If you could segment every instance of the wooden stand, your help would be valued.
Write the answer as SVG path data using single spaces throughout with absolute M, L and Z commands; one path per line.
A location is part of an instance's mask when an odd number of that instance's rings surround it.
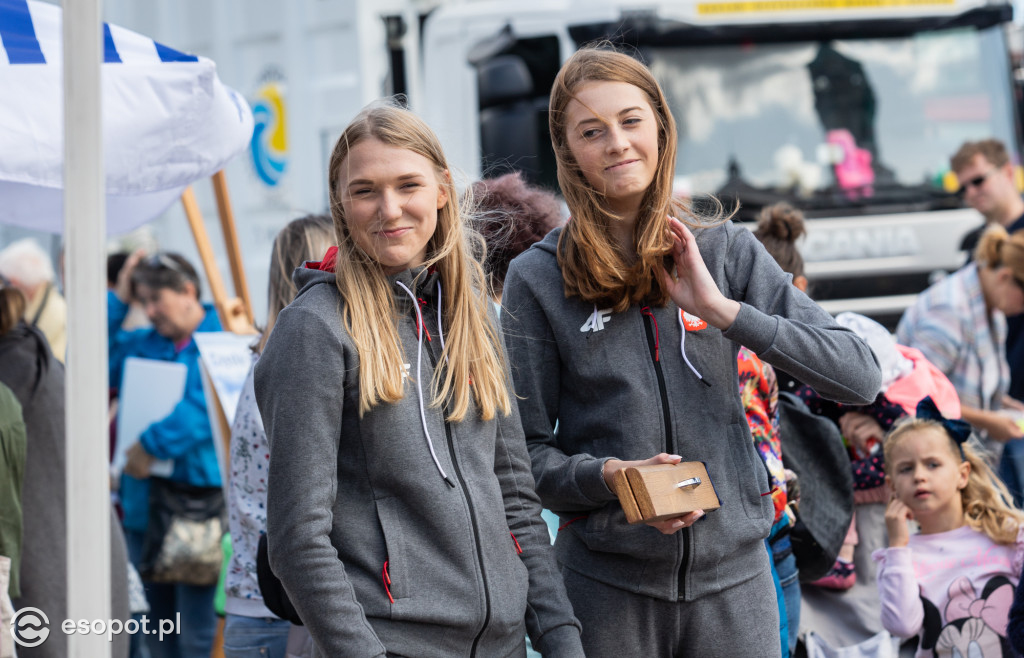
M 214 300 L 214 305 L 225 330 L 242 334 L 255 334 L 252 308 L 248 292 L 237 236 L 223 172 L 214 175 L 214 185 L 226 249 L 228 253 L 236 296 L 229 298 L 219 271 L 205 225 L 191 186 L 185 189 L 181 197 L 184 208 Z
M 684 515 L 696 510 L 709 511 L 720 507 L 720 502 L 705 465 L 701 462 L 682 462 L 678 464 L 661 464 L 627 468 L 617 471 L 613 477 L 613 489 L 618 497 L 629 523 L 657 521 Z

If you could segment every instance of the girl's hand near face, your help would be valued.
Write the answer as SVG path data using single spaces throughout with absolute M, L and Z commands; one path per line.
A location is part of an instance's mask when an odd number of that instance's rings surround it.
M 908 545 L 909 541 L 909 530 L 907 524 L 908 521 L 913 519 L 913 514 L 909 507 L 906 505 L 893 494 L 893 496 L 886 510 L 885 517 L 888 535 L 888 539 L 889 547 L 904 547 Z
M 673 301 L 683 310 L 702 319 L 718 329 L 724 330 L 731 326 L 739 312 L 740 306 L 738 302 L 726 298 L 717 287 L 700 254 L 693 235 L 683 223 L 674 217 L 669 217 L 669 228 L 673 241 L 672 255 L 676 272 L 676 278 L 666 269 L 662 274 L 668 291 Z

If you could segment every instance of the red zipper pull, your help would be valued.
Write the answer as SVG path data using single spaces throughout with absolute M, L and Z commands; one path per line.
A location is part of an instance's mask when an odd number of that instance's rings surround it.
M 388 572 L 388 568 L 389 560 L 385 560 L 383 567 L 382 575 L 382 579 L 386 593 L 388 597 L 391 604 L 396 603 L 390 592 L 389 584 L 391 584 L 391 580 Z

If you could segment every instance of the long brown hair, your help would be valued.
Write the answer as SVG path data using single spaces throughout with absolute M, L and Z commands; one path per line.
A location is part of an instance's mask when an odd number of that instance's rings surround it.
M 440 142 L 424 121 L 412 113 L 388 102 L 378 102 L 364 109 L 343 132 L 332 152 L 328 172 L 331 210 L 339 247 L 336 271 L 336 284 L 345 303 L 342 319 L 359 352 L 360 415 L 381 402 L 393 402 L 403 397 L 402 350 L 394 320 L 396 309 L 389 285 L 380 263 L 358 247 L 348 230 L 340 185 L 342 170 L 350 150 L 364 139 L 374 139 L 393 147 L 406 149 L 427 158 L 435 168 L 439 185 L 447 191 L 448 202 L 438 211 L 437 226 L 428 244 L 424 271 L 435 268 L 445 289 L 443 315 L 448 325 L 442 360 L 448 367 L 437 369 L 432 383 L 434 394 L 433 407 L 451 400 L 450 421 L 462 420 L 468 412 L 471 393 L 484 420 L 491 419 L 498 410 L 507 415 L 512 409 L 497 329 L 488 318 L 489 301 L 482 266 L 473 255 L 472 240 L 479 242 L 460 214 L 458 198 Z
M 572 216 L 558 241 L 558 262 L 562 269 L 566 296 L 576 295 L 585 301 L 610 306 L 618 312 L 641 300 L 663 306 L 670 298 L 660 275 L 673 242 L 667 233 L 669 215 L 675 216 L 692 228 L 707 226 L 723 218 L 722 205 L 712 197 L 717 213 L 709 219 L 698 217 L 687 202 L 672 196 L 678 138 L 675 123 L 662 90 L 646 66 L 628 55 L 603 47 L 584 47 L 572 55 L 561 68 L 553 84 L 549 108 L 549 128 L 556 159 L 559 184 Z M 624 254 L 614 241 L 608 228 L 618 218 L 608 207 L 604 196 L 587 181 L 569 146 L 566 108 L 584 84 L 601 81 L 622 82 L 635 86 L 645 93 L 658 123 L 658 161 L 654 178 L 642 199 L 634 229 L 634 240 L 637 258 L 631 263 L 631 254 Z
M 22 292 L 0 278 L 0 336 L 6 335 L 9 332 L 21 321 L 25 311 L 26 305 L 26 300 Z
M 1012 498 L 1006 487 L 986 463 L 971 447 L 969 443 L 963 443 L 963 459 L 971 465 L 967 486 L 960 491 L 966 524 L 973 529 L 983 533 L 998 544 L 1009 545 L 1016 541 L 1018 530 L 1024 522 L 1024 513 L 1007 503 Z M 898 423 L 885 439 L 883 450 L 887 470 L 892 463 L 892 454 L 901 439 L 914 432 L 928 429 L 937 431 L 948 439 L 948 447 L 955 459 L 961 458 L 960 447 L 949 435 L 939 422 L 927 419 L 909 417 Z

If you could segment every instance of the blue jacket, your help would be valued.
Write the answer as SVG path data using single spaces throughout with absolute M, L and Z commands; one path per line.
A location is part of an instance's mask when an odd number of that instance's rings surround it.
M 173 342 L 150 328 L 127 331 L 120 329 L 129 308 L 112 292 L 108 292 L 108 325 L 109 379 L 111 388 L 120 388 L 125 358 L 136 357 L 183 363 L 187 368 L 184 397 L 167 417 L 150 425 L 141 435 L 140 440 L 146 451 L 158 459 L 174 459 L 174 468 L 170 479 L 198 486 L 220 487 L 221 478 L 202 385 L 198 348 L 192 340 L 182 351 L 176 351 Z M 121 498 L 124 515 L 123 525 L 128 529 L 144 531 L 148 521 L 148 482 L 124 475 L 122 479 Z M 221 325 L 211 305 L 203 305 L 207 313 L 195 332 L 221 331 Z

